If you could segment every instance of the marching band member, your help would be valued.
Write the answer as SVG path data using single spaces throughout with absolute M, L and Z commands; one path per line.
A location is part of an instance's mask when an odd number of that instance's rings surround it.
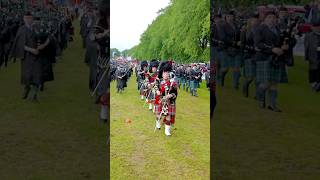
M 164 117 L 163 122 L 165 125 L 165 135 L 170 137 L 171 133 L 171 131 L 170 133 L 171 128 L 175 122 L 176 106 L 176 100 L 178 93 L 177 94 L 178 84 L 172 79 L 170 79 L 170 73 L 172 70 L 172 61 L 166 61 L 161 64 L 159 68 L 159 73 L 158 77 L 162 80 L 157 91 L 157 94 L 155 104 L 156 126 L 157 130 L 161 128 L 161 118 Z
M 149 67 L 149 71 L 150 73 L 148 77 L 149 81 L 148 86 L 147 98 L 146 100 L 149 105 L 149 110 L 152 111 L 153 109 L 153 105 L 155 100 L 154 97 L 155 96 L 154 85 L 156 84 L 157 76 L 158 76 L 157 69 L 159 65 L 159 62 L 157 60 L 153 59 L 154 60 L 151 60 Z
M 145 100 L 144 99 L 146 96 L 146 90 L 147 90 L 146 86 L 146 82 L 148 75 L 147 66 L 148 68 L 148 62 L 146 61 L 142 61 L 140 65 L 140 71 L 139 69 L 137 77 L 138 79 L 138 88 L 140 92 L 141 100 Z

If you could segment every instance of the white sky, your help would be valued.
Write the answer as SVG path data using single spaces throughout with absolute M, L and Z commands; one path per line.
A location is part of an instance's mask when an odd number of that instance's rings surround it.
M 110 40 L 111 48 L 116 48 L 122 51 L 126 49 L 129 49 L 138 44 L 140 40 L 140 36 L 147 28 L 157 16 L 157 11 L 169 5 L 170 0 L 111 0 L 110 3 L 111 7 L 110 8 L 110 35 L 111 33 Z

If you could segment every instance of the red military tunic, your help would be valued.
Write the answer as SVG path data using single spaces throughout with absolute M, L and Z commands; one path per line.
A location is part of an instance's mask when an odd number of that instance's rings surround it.
M 177 91 L 177 87 L 178 87 L 176 82 L 170 82 L 169 80 L 167 81 L 162 81 L 159 88 L 161 95 L 157 95 L 155 99 L 155 113 L 158 117 L 161 114 L 161 116 L 165 116 L 164 120 L 163 120 L 165 124 L 170 125 L 170 124 L 174 124 L 175 120 L 176 108 L 176 104 L 175 102 L 178 94 Z M 163 105 L 161 101 L 162 98 L 170 94 L 173 96 L 165 101 L 167 102 L 165 102 L 168 108 L 168 114 L 166 115 L 161 113 L 163 107 Z M 167 91 L 166 89 L 167 86 Z

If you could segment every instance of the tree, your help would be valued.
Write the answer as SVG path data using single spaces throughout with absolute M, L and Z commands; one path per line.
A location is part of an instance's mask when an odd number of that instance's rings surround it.
M 121 52 L 116 48 L 111 48 L 110 51 L 110 57 L 119 57 L 121 54 Z
M 209 61 L 209 56 L 210 56 L 208 44 L 209 44 L 210 22 L 210 4 L 209 0 L 172 0 L 169 6 L 160 10 L 158 13 L 158 17 L 152 22 L 141 36 L 139 44 L 129 50 L 129 54 L 134 57 L 140 59 L 147 59 L 149 60 L 154 58 L 164 60 L 171 58 L 179 62 Z

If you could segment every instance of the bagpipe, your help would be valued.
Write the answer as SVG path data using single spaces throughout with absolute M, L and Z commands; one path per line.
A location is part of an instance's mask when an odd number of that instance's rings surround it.
M 122 67 L 124 68 L 120 69 L 121 76 L 117 77 L 120 79 L 121 79 L 127 75 L 130 70 L 130 68 Z M 123 71 L 123 69 L 124 69 L 124 70 Z
M 160 95 L 160 99 L 161 105 L 162 106 L 160 114 L 158 118 L 157 117 L 157 121 L 160 121 L 162 116 L 167 116 L 169 114 L 169 110 L 168 103 L 169 99 L 167 99 L 167 96 L 170 92 L 173 86 L 174 81 L 171 78 L 170 82 L 170 86 L 169 88 L 167 84 L 165 84 L 164 90 L 165 88 L 164 94 Z M 156 131 L 157 127 L 155 126 L 154 132 Z
M 170 86 L 169 88 L 166 83 L 165 86 L 165 92 L 164 96 L 161 97 L 162 110 L 161 113 L 160 118 L 161 116 L 162 115 L 167 116 L 168 114 L 168 101 L 167 96 L 171 90 L 172 89 L 173 81 L 171 81 Z
M 110 59 L 107 57 L 99 56 L 97 62 L 97 68 L 98 68 L 97 72 L 97 76 L 99 80 L 94 90 L 91 95 L 92 96 L 94 96 L 97 90 L 100 86 L 102 82 L 106 75 L 110 75 L 109 74 L 110 70 Z M 108 79 L 109 76 L 107 76 Z M 107 81 L 106 83 L 108 83 Z
M 149 79 L 147 78 L 145 78 L 141 83 L 140 91 L 143 87 L 145 92 L 147 89 L 147 87 L 149 83 Z M 142 73 L 143 75 L 144 77 L 144 72 Z
M 222 46 L 227 47 L 231 47 L 236 48 L 240 50 L 245 53 L 256 53 L 258 51 L 255 47 L 255 46 L 246 45 L 242 45 L 242 43 L 239 47 L 238 44 L 235 42 L 231 43 L 233 44 L 228 44 L 222 41 L 214 39 L 213 42 L 215 42 L 215 44 L 222 47 Z
M 280 48 L 284 45 L 288 45 L 289 49 L 288 50 L 284 50 L 284 52 L 283 54 L 279 56 L 277 55 L 273 55 L 272 64 L 275 67 L 279 67 L 280 63 L 283 62 L 288 66 L 290 67 L 294 65 L 293 54 L 293 49 L 296 44 L 297 41 L 295 37 L 293 32 L 295 25 L 291 24 L 288 29 L 281 31 L 280 36 L 280 44 L 279 44 L 275 47 L 280 47 Z
M 103 37 L 105 38 L 97 39 L 96 38 L 97 43 L 101 46 L 106 47 L 108 46 L 108 41 L 107 37 Z M 93 27 L 94 29 L 94 34 L 100 34 L 105 32 L 106 30 L 106 29 L 100 26 L 97 25 Z
M 156 93 L 159 89 L 160 83 L 160 79 L 156 78 L 154 82 L 152 83 L 150 83 L 148 78 L 146 78 L 146 84 L 144 84 L 145 89 L 143 90 L 149 93 L 148 94 L 146 97 L 147 100 L 150 96 L 152 92 L 154 96 L 152 97 L 155 98 L 150 100 L 155 100 Z M 143 107 L 145 107 L 145 106 L 147 103 L 146 101 Z M 151 87 L 148 87 L 149 84 L 151 84 Z

